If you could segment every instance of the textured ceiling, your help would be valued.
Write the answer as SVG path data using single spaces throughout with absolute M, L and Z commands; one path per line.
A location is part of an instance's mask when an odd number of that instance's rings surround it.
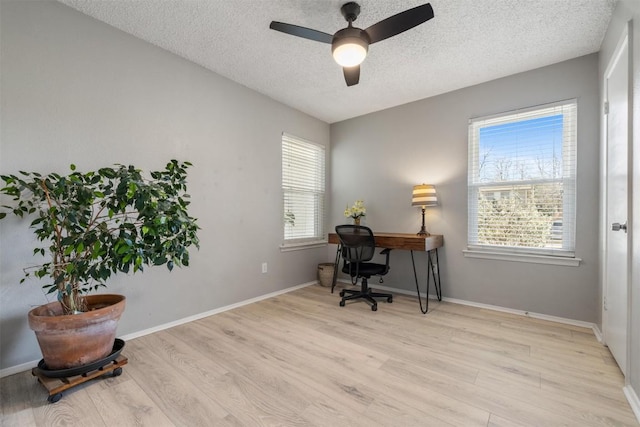
M 431 0 L 435 18 L 402 34 L 373 45 L 361 68 L 360 84 L 346 87 L 341 69 L 332 59 L 330 45 L 299 38 L 270 30 L 269 23 L 273 20 L 304 26 L 332 34 L 347 25 L 339 11 L 343 0 L 58 0 L 84 13 L 194 62 L 219 74 L 324 121 L 331 123 L 569 59 L 598 51 L 615 5 L 615 0 Z M 389 16 L 424 3 L 424 0 L 358 0 L 362 10 L 354 26 L 365 28 Z

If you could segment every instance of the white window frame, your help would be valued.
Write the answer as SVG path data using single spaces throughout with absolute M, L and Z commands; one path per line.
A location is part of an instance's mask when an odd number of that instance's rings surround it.
M 327 245 L 327 235 L 325 227 L 326 201 L 325 193 L 326 183 L 326 150 L 324 146 L 283 132 L 282 137 L 282 209 L 281 213 L 283 232 L 282 230 L 283 241 L 280 247 L 282 251 L 312 248 Z M 307 198 L 313 201 L 304 207 L 302 212 L 298 211 L 298 220 L 302 217 L 307 220 L 302 223 L 306 228 L 296 231 L 287 216 L 290 210 L 286 208 L 297 195 L 299 203 L 304 203 L 302 199 Z M 292 221 L 295 225 L 295 211 Z
M 576 195 L 577 145 L 577 99 L 572 99 L 493 115 L 475 118 L 469 120 L 468 187 L 468 247 L 463 252 L 466 257 L 481 258 L 572 266 L 578 266 L 581 260 L 575 256 Z M 482 128 L 555 115 L 559 113 L 566 114 L 569 120 L 565 120 L 563 126 L 563 138 L 562 177 L 550 182 L 561 182 L 563 189 L 563 224 L 561 248 L 539 248 L 491 245 L 479 242 L 478 221 L 478 209 L 479 191 L 483 188 L 497 187 L 501 185 L 512 186 L 533 185 L 542 183 L 546 181 L 532 179 L 528 180 L 503 182 L 497 181 L 481 182 L 480 171 L 480 132 Z

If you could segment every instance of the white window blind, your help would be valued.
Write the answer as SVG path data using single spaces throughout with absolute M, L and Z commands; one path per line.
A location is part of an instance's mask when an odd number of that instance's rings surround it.
M 311 243 L 325 240 L 324 219 L 325 189 L 325 147 L 290 135 L 283 134 L 282 141 L 282 181 L 283 203 L 284 245 Z
M 481 250 L 536 255 L 575 257 L 577 103 L 575 99 L 506 113 L 494 116 L 472 119 L 469 126 L 468 213 L 468 240 L 469 250 Z

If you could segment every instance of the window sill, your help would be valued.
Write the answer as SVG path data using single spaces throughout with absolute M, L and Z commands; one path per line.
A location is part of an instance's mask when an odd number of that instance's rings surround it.
M 467 250 L 463 250 L 464 256 L 468 258 L 477 258 L 530 263 L 578 267 L 582 260 L 580 258 L 572 257 L 566 257 L 542 255 L 496 252 L 489 251 Z
M 285 243 L 280 245 L 280 251 L 285 252 L 317 248 L 325 246 L 328 244 L 328 240 L 318 240 L 320 241 L 315 241 L 300 243 Z

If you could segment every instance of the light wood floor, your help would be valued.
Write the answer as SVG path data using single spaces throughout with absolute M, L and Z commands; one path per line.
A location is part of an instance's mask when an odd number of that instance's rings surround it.
M 622 393 L 623 379 L 608 350 L 597 342 L 591 330 L 449 303 L 431 302 L 429 315 L 420 314 L 416 298 L 396 295 L 392 304 L 381 302 L 375 313 L 363 301 L 338 307 L 339 296 L 320 286 L 309 287 L 127 342 L 123 354 L 130 358 L 121 377 L 97 379 L 67 392 L 59 403 L 47 404 L 47 394 L 28 371 L 1 379 L 1 426 L 123 426 L 136 425 L 163 426 L 568 426 L 639 425 Z

